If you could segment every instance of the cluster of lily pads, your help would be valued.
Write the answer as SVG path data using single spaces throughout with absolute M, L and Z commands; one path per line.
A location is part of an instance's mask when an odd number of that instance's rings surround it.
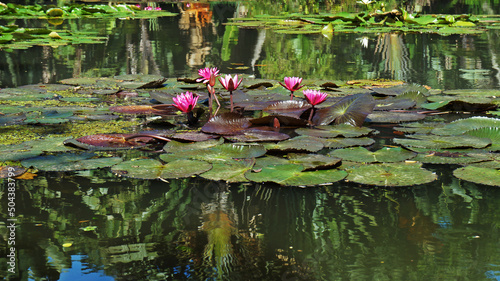
M 58 7 L 51 5 L 22 5 L 11 3 L 4 4 L 0 2 L 0 19 L 10 20 L 11 19 L 29 19 L 46 20 L 53 26 L 61 25 L 65 19 L 80 18 L 122 18 L 126 19 L 153 18 L 168 16 L 174 16 L 178 14 L 147 6 L 122 4 L 108 5 L 97 4 L 93 5 L 85 4 L 74 4 Z M 70 30 L 46 28 L 29 28 L 13 24 L 0 26 L 0 49 L 25 49 L 37 45 L 57 46 L 71 44 L 103 43 L 107 38 L 99 35 L 97 32 L 91 31 Z
M 258 15 L 254 17 L 240 18 L 233 18 L 226 24 L 237 26 L 243 28 L 264 28 L 271 29 L 278 33 L 301 34 L 308 34 L 321 33 L 327 37 L 331 37 L 333 32 L 373 33 L 386 32 L 406 32 L 435 33 L 443 35 L 458 34 L 469 34 L 480 33 L 488 29 L 498 29 L 500 26 L 500 20 L 495 16 L 448 15 L 422 15 L 417 13 L 411 14 L 402 9 L 396 9 L 389 11 L 377 11 L 373 12 L 365 11 L 358 13 L 354 13 L 342 12 L 338 13 L 302 14 L 289 14 L 277 16 L 263 15 Z
M 227 76 L 219 77 L 220 84 L 215 83 L 218 71 L 209 68 L 200 70 L 200 78 L 167 79 L 159 76 L 124 75 L 113 78 L 72 78 L 61 81 L 62 85 L 36 85 L 0 90 L 0 130 L 4 136 L 38 130 L 31 140 L 0 146 L 0 161 L 4 161 L 0 174 L 13 166 L 19 176 L 37 171 L 75 171 L 109 167 L 116 175 L 144 179 L 168 179 L 198 176 L 206 179 L 229 182 L 271 182 L 288 186 L 314 186 L 342 181 L 379 186 L 408 186 L 432 182 L 439 176 L 431 170 L 434 164 L 458 165 L 453 175 L 467 181 L 496 186 L 500 186 L 500 119 L 486 116 L 463 117 L 472 112 L 476 115 L 498 114 L 500 90 L 467 90 L 439 91 L 395 81 L 353 81 L 343 82 L 303 80 L 297 77 L 289 77 L 283 82 Z M 373 126 L 392 126 L 394 133 L 379 133 Z M 221 98 L 220 108 L 213 113 L 210 99 Z M 72 130 L 72 137 L 65 131 L 79 126 L 88 126 L 80 132 Z

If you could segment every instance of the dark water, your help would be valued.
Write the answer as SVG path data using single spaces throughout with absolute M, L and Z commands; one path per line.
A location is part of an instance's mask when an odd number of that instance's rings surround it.
M 427 185 L 399 188 L 371 188 L 350 183 L 344 183 L 305 189 L 254 184 L 230 185 L 193 178 L 166 182 L 120 178 L 105 169 L 75 173 L 41 173 L 32 180 L 16 181 L 16 263 L 21 280 L 500 280 L 500 189 L 461 181 L 451 176 L 455 167 L 425 166 L 437 173 L 440 180 Z M 166 77 L 194 76 L 201 66 L 219 66 L 223 73 L 248 73 L 260 78 L 282 79 L 285 75 L 334 80 L 389 78 L 424 84 L 436 88 L 500 88 L 499 31 L 494 30 L 478 35 L 382 34 L 337 34 L 330 40 L 318 35 L 282 35 L 263 30 L 232 30 L 222 24 L 225 18 L 245 14 L 244 4 L 236 4 L 184 12 L 181 16 L 153 20 L 69 20 L 57 28 L 93 29 L 108 37 L 105 44 L 73 45 L 55 48 L 43 47 L 0 52 L 0 70 L 1 88 L 37 83 L 52 83 L 61 79 L 78 76 L 108 76 L 137 73 L 160 74 Z M 0 276 L 7 276 L 10 229 L 1 226 Z M 1 183 L 2 218 L 8 218 L 7 181 Z M 177 9 L 177 5 L 165 5 L 164 8 Z M 49 23 L 30 23 L 43 26 Z

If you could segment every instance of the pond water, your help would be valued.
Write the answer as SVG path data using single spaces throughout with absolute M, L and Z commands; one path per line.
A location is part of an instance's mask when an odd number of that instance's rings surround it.
M 280 187 L 274 184 L 229 184 L 193 178 L 166 181 L 133 179 L 116 176 L 108 169 L 66 173 L 40 172 L 35 178 L 16 181 L 16 204 L 17 230 L 15 240 L 18 274 L 8 276 L 9 228 L 0 228 L 4 243 L 0 247 L 0 276 L 14 280 L 408 280 L 500 280 L 500 188 L 461 181 L 451 175 L 456 166 L 425 166 L 438 175 L 439 181 L 413 187 L 391 188 L 368 187 L 350 182 L 307 188 Z M 473 35 L 448 35 L 405 33 L 376 34 L 334 33 L 331 39 L 319 34 L 298 35 L 276 33 L 263 29 L 240 29 L 222 24 L 230 17 L 245 17 L 259 10 L 243 3 L 227 4 L 184 4 L 162 4 L 162 8 L 181 13 L 177 16 L 146 20 L 106 19 L 66 20 L 54 29 L 92 30 L 107 38 L 104 43 L 60 46 L 35 46 L 25 50 L 0 51 L 0 88 L 42 83 L 54 83 L 64 78 L 94 76 L 108 77 L 125 74 L 157 74 L 167 77 L 195 77 L 200 67 L 218 66 L 222 73 L 242 73 L 260 78 L 281 80 L 285 76 L 299 76 L 312 79 L 343 80 L 387 78 L 422 84 L 439 89 L 500 89 L 500 29 Z M 7 181 L 2 181 L 2 218 L 8 219 L 6 194 Z M 49 26 L 45 21 L 17 20 L 18 25 Z M 391 127 L 372 126 L 385 134 L 391 134 Z

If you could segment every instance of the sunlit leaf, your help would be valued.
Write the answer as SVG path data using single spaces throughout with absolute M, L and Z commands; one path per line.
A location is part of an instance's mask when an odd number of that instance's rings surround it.
M 33 167 L 40 170 L 47 171 L 71 171 L 95 169 L 112 166 L 122 161 L 121 157 L 95 158 L 91 158 L 96 155 L 89 153 L 82 154 L 65 154 L 42 156 L 22 160 L 21 163 L 24 167 Z
M 496 169 L 488 168 L 483 168 L 471 166 L 456 169 L 453 173 L 454 176 L 463 180 L 464 180 L 480 184 L 495 186 L 500 186 L 500 170 Z
M 354 147 L 352 148 L 347 148 L 334 150 L 328 154 L 348 161 L 361 162 L 372 163 L 379 162 L 383 163 L 394 162 L 399 162 L 414 158 L 417 154 L 413 152 L 403 149 L 399 147 L 385 147 L 373 152 L 370 151 L 365 148 L 361 147 Z
M 314 137 L 306 136 L 299 136 L 291 139 L 279 142 L 277 144 L 269 143 L 264 145 L 267 150 L 273 150 L 295 152 L 307 151 L 308 152 L 316 152 L 320 150 L 324 147 L 322 139 Z
M 161 178 L 166 179 L 190 177 L 207 171 L 211 169 L 212 165 L 203 161 L 180 159 L 164 164 L 158 160 L 150 159 L 140 159 L 134 160 L 126 161 L 112 167 L 112 171 L 117 174 L 117 175 L 143 179 L 152 179 Z
M 387 164 L 369 164 L 350 169 L 347 170 L 349 174 L 346 180 L 363 184 L 379 186 L 409 186 L 423 184 L 431 182 L 437 179 L 436 174 L 425 169 L 421 168 L 421 164 L 415 163 L 416 164 L 404 163 L 391 163 Z
M 245 178 L 244 174 L 253 167 L 256 160 L 252 158 L 250 159 L 242 159 L 229 161 L 225 163 L 214 163 L 212 169 L 200 175 L 202 177 L 211 180 L 230 182 L 245 182 L 250 181 Z
M 394 143 L 405 146 L 413 147 L 428 148 L 459 148 L 468 147 L 479 148 L 483 148 L 491 144 L 491 140 L 487 138 L 481 138 L 467 135 L 455 136 L 422 135 L 409 135 L 407 139 L 403 139 L 395 138 Z
M 358 94 L 345 97 L 332 106 L 325 108 L 318 109 L 315 113 L 313 119 L 313 123 L 317 125 L 327 125 L 333 122 L 336 124 L 348 123 L 354 126 L 361 126 L 365 120 L 366 116 L 372 113 L 375 103 L 373 97 L 369 94 Z
M 256 182 L 273 182 L 287 186 L 312 186 L 331 183 L 339 181 L 345 178 L 348 174 L 344 171 L 338 170 L 326 170 L 303 172 L 304 167 L 302 165 L 290 164 L 285 164 L 283 165 L 277 165 L 264 167 L 258 172 L 250 171 L 246 172 L 245 177 L 250 180 Z
M 339 136 L 350 137 L 356 137 L 365 136 L 375 131 L 376 130 L 365 127 L 357 127 L 347 124 L 339 124 L 337 125 L 325 125 L 317 126 L 314 128 L 300 128 L 295 130 L 296 133 L 300 135 L 304 135 L 316 137 L 327 138 L 334 138 Z

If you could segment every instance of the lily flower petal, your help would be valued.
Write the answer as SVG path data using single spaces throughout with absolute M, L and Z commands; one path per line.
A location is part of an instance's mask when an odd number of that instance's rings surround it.
M 182 93 L 173 98 L 174 104 L 171 104 L 175 107 L 181 111 L 185 113 L 191 112 L 195 106 L 198 100 L 199 96 L 194 94 L 190 92 L 185 92 L 187 93 Z
M 241 78 L 238 82 L 238 75 L 235 75 L 234 78 L 230 75 L 226 75 L 225 78 L 219 78 L 219 81 L 223 87 L 227 90 L 231 92 L 237 89 L 237 87 L 241 84 L 242 80 Z
M 200 77 L 195 81 L 199 82 L 208 83 L 212 74 L 216 77 L 218 76 L 219 72 L 218 68 L 216 67 L 211 68 L 207 67 L 205 68 L 199 69 L 198 73 Z
M 304 90 L 303 93 L 306 98 L 307 101 L 313 106 L 314 106 L 321 103 L 325 101 L 327 97 L 327 94 L 325 93 L 321 93 L 320 91 L 314 90 Z

